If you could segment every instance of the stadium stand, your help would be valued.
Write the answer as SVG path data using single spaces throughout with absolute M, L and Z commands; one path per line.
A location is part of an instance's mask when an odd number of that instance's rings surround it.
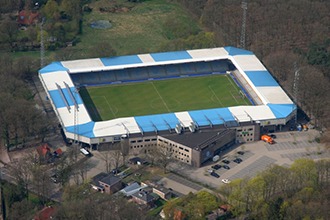
M 211 66 L 213 72 L 223 72 L 227 70 L 228 68 L 228 63 L 223 61 L 222 62 L 220 61 L 212 61 L 214 62 L 210 62 Z
M 114 71 L 117 79 L 118 81 L 122 81 L 131 80 L 131 78 L 129 72 L 128 73 L 127 69 L 123 69 L 121 70 L 116 70 Z
M 195 63 L 196 72 L 199 73 L 209 73 L 213 72 L 211 66 L 210 67 L 210 62 L 198 62 L 200 63 Z
M 167 76 L 175 76 L 179 75 L 180 71 L 179 67 L 177 66 L 179 65 L 168 65 L 167 64 L 166 69 Z
M 143 68 L 131 68 L 129 69 L 128 70 L 129 74 L 130 72 L 131 78 L 132 80 L 136 80 L 147 79 L 149 78 L 148 72 Z
M 98 73 L 100 77 L 99 76 L 100 80 L 100 83 L 105 84 L 110 83 L 116 81 L 117 81 L 117 79 L 115 73 L 112 71 L 107 71 L 103 72 L 100 72 Z
M 163 66 L 150 66 L 152 67 L 147 67 L 146 70 L 148 71 L 150 79 L 151 78 L 161 78 L 166 77 L 166 72 Z
M 196 73 L 195 64 L 193 63 L 185 63 L 178 65 L 180 69 L 181 74 L 184 75 L 188 74 L 192 74 Z

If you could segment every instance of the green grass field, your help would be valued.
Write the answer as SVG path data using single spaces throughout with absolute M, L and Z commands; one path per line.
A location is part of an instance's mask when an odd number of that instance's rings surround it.
M 239 92 L 240 90 L 229 75 L 215 75 L 214 76 L 173 79 L 135 83 L 113 85 L 98 87 L 89 87 L 80 90 L 80 93 L 91 116 L 95 121 L 108 120 L 121 117 L 135 116 L 193 110 L 227 107 L 241 105 L 251 105 L 248 99 L 241 96 Z

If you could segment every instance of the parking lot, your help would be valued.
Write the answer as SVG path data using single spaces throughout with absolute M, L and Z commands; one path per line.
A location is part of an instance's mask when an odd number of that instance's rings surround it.
M 254 177 L 257 173 L 267 169 L 271 164 L 276 164 L 289 167 L 297 158 L 307 158 L 315 160 L 325 158 L 330 158 L 330 152 L 325 150 L 324 145 L 316 142 L 314 138 L 318 135 L 318 131 L 313 130 L 299 132 L 295 131 L 276 133 L 276 143 L 272 145 L 266 143 L 262 141 L 259 141 L 238 146 L 235 147 L 216 163 L 210 161 L 210 163 L 203 167 L 196 169 L 183 164 L 176 166 L 175 171 L 185 176 L 190 179 L 212 187 L 217 189 L 222 183 L 221 179 L 227 179 L 232 180 L 247 177 Z M 221 177 L 218 178 L 214 176 L 210 175 L 210 169 L 216 164 L 218 164 L 222 166 L 219 170 L 212 169 Z M 243 161 L 239 163 L 232 162 L 233 160 L 238 157 Z M 226 164 L 221 161 L 226 159 L 230 162 Z M 244 151 L 243 155 L 238 154 L 237 151 Z M 223 165 L 227 165 L 230 169 L 224 169 Z

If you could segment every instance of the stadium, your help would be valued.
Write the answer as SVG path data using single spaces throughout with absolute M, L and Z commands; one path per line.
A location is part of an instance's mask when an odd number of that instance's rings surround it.
M 39 70 L 39 77 L 56 114 L 67 140 L 75 141 L 92 146 L 98 146 L 107 143 L 120 142 L 127 143 L 127 153 L 137 153 L 146 152 L 148 148 L 158 145 L 178 148 L 173 155 L 177 159 L 194 166 L 200 166 L 215 155 L 221 154 L 224 149 L 234 143 L 259 140 L 262 132 L 265 128 L 273 130 L 281 129 L 295 114 L 296 106 L 264 66 L 252 52 L 234 47 L 216 48 L 132 55 L 113 57 L 54 62 Z

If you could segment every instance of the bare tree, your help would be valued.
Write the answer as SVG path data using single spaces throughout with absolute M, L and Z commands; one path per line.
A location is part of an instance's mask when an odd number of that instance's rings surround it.
M 100 159 L 104 161 L 105 165 L 105 167 L 106 173 L 110 173 L 112 165 L 111 161 L 112 161 L 111 153 L 110 148 L 111 148 L 111 144 L 109 143 L 105 144 L 103 144 L 102 148 L 102 152 L 101 150 L 100 153 L 101 158 Z
M 172 156 L 173 158 L 174 151 L 172 146 L 166 145 L 160 145 L 149 150 L 149 157 L 153 157 L 154 159 L 155 164 L 157 164 L 162 167 L 165 173 L 167 172 L 167 168 L 173 159 Z

